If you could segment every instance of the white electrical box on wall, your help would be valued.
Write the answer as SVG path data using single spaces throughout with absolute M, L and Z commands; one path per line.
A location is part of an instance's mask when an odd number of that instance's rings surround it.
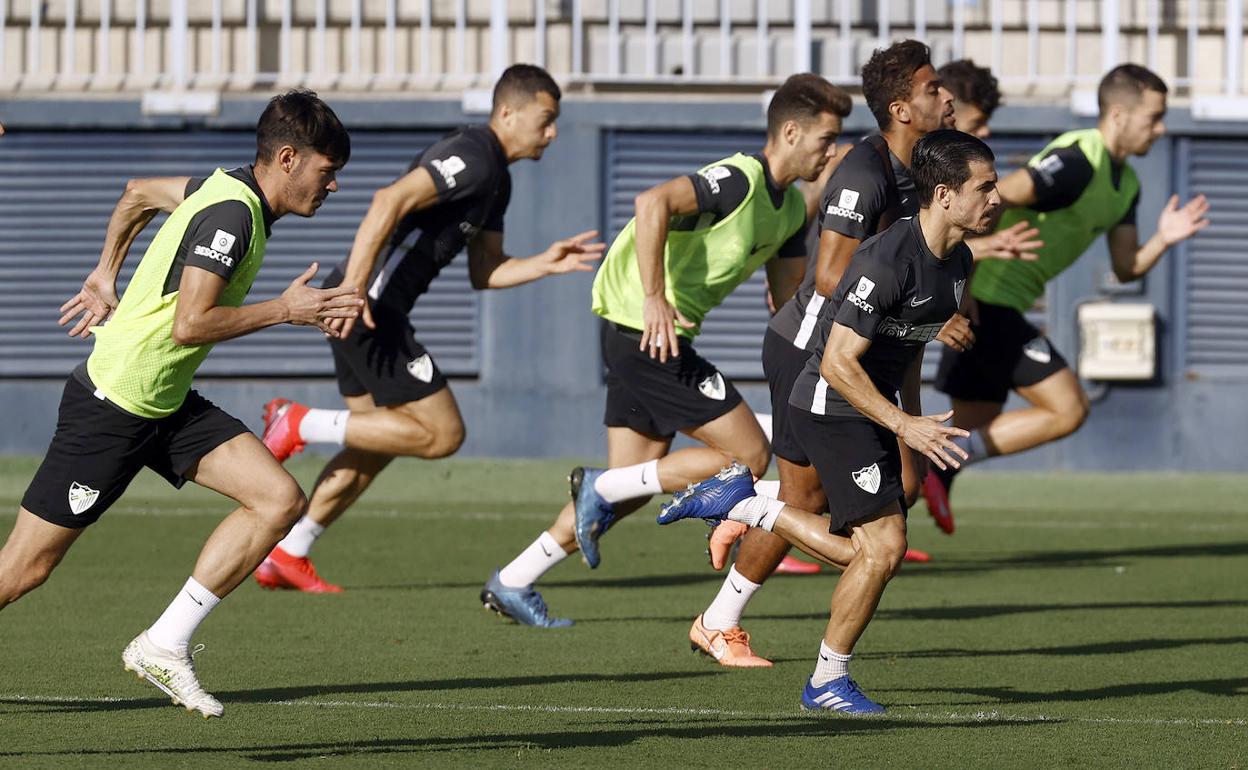
M 1078 360 L 1078 376 L 1088 380 L 1149 380 L 1154 377 L 1156 369 L 1155 340 L 1155 308 L 1152 304 L 1095 302 L 1081 305 L 1078 309 L 1078 321 L 1080 332 L 1080 348 Z

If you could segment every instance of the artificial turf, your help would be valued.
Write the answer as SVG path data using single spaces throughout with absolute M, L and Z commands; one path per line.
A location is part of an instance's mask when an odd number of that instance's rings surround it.
M 225 718 L 207 721 L 171 706 L 157 691 L 122 671 L 120 649 L 153 620 L 184 581 L 201 543 L 229 506 L 201 489 L 174 491 L 146 472 L 123 500 L 78 542 L 48 584 L 0 614 L 0 765 L 16 767 L 216 767 L 274 763 L 313 767 L 472 766 L 910 767 L 1242 767 L 1248 754 L 1248 477 L 1198 475 L 1122 476 L 965 474 L 956 487 L 957 535 L 943 537 L 919 506 L 911 516 L 911 543 L 934 554 L 931 564 L 908 564 L 889 588 L 852 664 L 856 680 L 890 712 L 868 719 L 804 714 L 797 703 L 822 631 L 834 576 L 775 577 L 752 603 L 745 622 L 758 651 L 777 663 L 771 670 L 727 671 L 688 651 L 687 627 L 717 591 L 721 576 L 706 566 L 702 525 L 655 526 L 652 507 L 623 522 L 603 542 L 603 565 L 592 573 L 574 557 L 552 571 L 542 590 L 554 613 L 577 619 L 570 630 L 520 628 L 483 611 L 476 594 L 487 575 L 535 537 L 566 498 L 566 463 L 466 460 L 430 463 L 400 460 L 319 544 L 313 556 L 323 575 L 347 589 L 339 596 L 266 592 L 248 581 L 209 618 L 196 638 L 207 647 L 196 659 L 202 683 L 225 703 Z M 36 460 L 14 457 L 0 462 L 0 527 L 6 532 Z M 305 486 L 320 468 L 313 457 L 290 465 Z

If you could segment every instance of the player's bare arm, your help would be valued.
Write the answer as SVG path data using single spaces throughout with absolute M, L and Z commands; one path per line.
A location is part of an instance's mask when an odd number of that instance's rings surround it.
M 694 185 L 688 177 L 683 176 L 668 181 L 641 193 L 635 200 L 636 224 L 635 248 L 644 292 L 643 317 L 644 327 L 640 343 L 641 349 L 662 362 L 678 354 L 677 323 L 686 329 L 695 326 L 667 302 L 665 291 L 664 257 L 669 221 L 674 216 L 693 214 L 698 211 L 698 202 Z
M 1209 224 L 1207 217 L 1209 204 L 1204 195 L 1198 195 L 1179 208 L 1177 195 L 1172 195 L 1159 216 L 1157 230 L 1143 246 L 1139 245 L 1137 227 L 1133 224 L 1120 224 L 1110 230 L 1107 236 L 1113 270 L 1118 280 L 1125 283 L 1136 280 L 1146 274 L 1170 247 L 1194 235 Z
M 854 253 L 861 244 L 861 241 L 831 230 L 824 230 L 820 235 L 818 256 L 816 262 L 815 288 L 817 293 L 825 297 L 832 297 Z
M 105 240 L 97 266 L 86 278 L 80 291 L 58 308 L 61 315 L 58 324 L 64 326 L 78 318 L 68 333 L 70 337 L 89 338 L 89 328 L 104 322 L 116 308 L 119 301 L 116 291 L 116 279 L 136 237 L 160 211 L 171 212 L 182 202 L 189 177 L 130 179 L 109 220 Z
M 909 446 L 927 457 L 943 470 L 948 464 L 959 468 L 957 457 L 966 458 L 966 452 L 952 442 L 953 437 L 969 435 L 967 431 L 944 425 L 952 416 L 952 411 L 943 414 L 922 416 L 908 414 L 893 404 L 881 394 L 863 368 L 860 360 L 870 347 L 871 341 L 847 326 L 838 322 L 833 325 L 820 367 L 821 376 L 856 409 L 868 418 L 893 432 Z
M 503 232 L 484 231 L 468 244 L 469 274 L 472 287 L 478 290 L 507 288 L 525 284 L 551 275 L 591 271 L 605 249 L 605 243 L 590 243 L 598 234 L 594 229 L 554 242 L 542 253 L 527 258 L 513 257 L 505 254 L 503 246 Z
M 795 294 L 804 277 L 806 258 L 779 258 L 773 257 L 765 265 L 769 297 L 772 308 L 780 308 Z
M 329 289 L 317 289 L 307 285 L 319 268 L 314 262 L 275 299 L 236 307 L 218 305 L 218 301 L 227 284 L 225 278 L 202 268 L 186 266 L 179 285 L 179 294 L 172 335 L 177 345 L 199 345 L 224 341 L 282 323 L 297 325 L 316 326 L 330 336 L 336 336 L 328 322 L 333 319 L 348 319 L 358 317 L 363 301 L 354 287 L 341 286 Z

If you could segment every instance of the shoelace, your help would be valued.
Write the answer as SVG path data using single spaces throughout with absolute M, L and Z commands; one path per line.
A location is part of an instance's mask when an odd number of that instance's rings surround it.
M 721 632 L 727 645 L 741 644 L 749 648 L 749 643 L 750 635 L 741 628 L 739 627 Z
M 206 646 L 201 643 L 186 655 L 183 661 L 184 667 L 172 677 L 173 683 L 179 694 L 185 698 L 194 698 L 202 696 L 210 697 L 199 683 L 195 672 L 194 657 L 199 653 L 205 650 Z
M 543 620 L 548 620 L 548 609 L 539 593 L 535 591 L 530 591 L 522 597 L 526 605 L 536 616 Z

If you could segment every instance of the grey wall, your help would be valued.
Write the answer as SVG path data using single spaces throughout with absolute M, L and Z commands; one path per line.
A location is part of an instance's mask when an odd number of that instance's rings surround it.
M 482 456 L 605 456 L 605 433 L 600 420 L 604 394 L 595 323 L 588 309 L 591 275 L 579 273 L 484 296 L 481 305 L 481 365 L 479 377 L 452 383 L 469 429 L 463 454 Z M 1239 447 L 1237 426 L 1248 424 L 1248 406 L 1242 396 L 1246 375 L 1233 372 L 1197 377 L 1183 369 L 1181 343 L 1172 333 L 1183 254 L 1170 253 L 1142 285 L 1143 297 L 1157 305 L 1162 329 L 1161 376 L 1152 384 L 1106 388 L 1083 430 L 1066 441 L 986 466 L 998 468 L 1140 470 L 1248 470 L 1248 456 Z M 690 100 L 659 103 L 606 96 L 595 100 L 566 99 L 557 139 L 540 163 L 522 162 L 513 167 L 514 193 L 507 219 L 507 250 L 518 255 L 534 254 L 556 238 L 603 225 L 603 133 L 612 128 L 710 131 L 763 127 L 760 101 Z M 220 117 L 188 123 L 142 117 L 136 102 L 60 102 L 43 100 L 0 104 L 0 118 L 10 131 L 80 130 L 86 144 L 92 128 L 237 128 L 252 125 L 263 104 L 257 100 L 227 101 Z M 44 450 L 54 427 L 61 379 L 0 379 L 0 399 L 7 429 L 0 435 L 1 452 L 34 453 Z M 317 405 L 334 406 L 339 403 L 334 383 L 327 379 L 262 380 L 218 378 L 201 380 L 198 387 L 205 394 L 258 429 L 261 403 L 279 394 Z M 478 121 L 480 117 L 462 115 L 458 103 L 340 100 L 334 105 L 347 125 L 359 128 L 431 127 Z M 1072 361 L 1077 348 L 1073 303 L 1096 294 L 1109 263 L 1101 242 L 1051 286 L 1048 329 L 1058 345 Z M 1133 161 L 1144 187 L 1139 219 L 1141 240 L 1152 234 L 1159 209 L 1183 173 L 1177 166 L 1174 139 L 1159 141 L 1147 157 Z M 993 124 L 998 134 L 1054 133 L 1091 124 L 1060 108 L 1004 107 Z M 1168 121 L 1173 136 L 1226 136 L 1242 138 L 1248 150 L 1248 125 L 1195 123 L 1184 110 L 1175 110 Z M 755 409 L 767 411 L 766 384 L 749 382 L 742 389 Z M 848 130 L 870 130 L 869 114 L 860 103 L 846 125 Z M 943 408 L 943 397 L 929 392 L 924 398 L 932 410 Z M 343 231 L 344 250 L 352 233 Z

